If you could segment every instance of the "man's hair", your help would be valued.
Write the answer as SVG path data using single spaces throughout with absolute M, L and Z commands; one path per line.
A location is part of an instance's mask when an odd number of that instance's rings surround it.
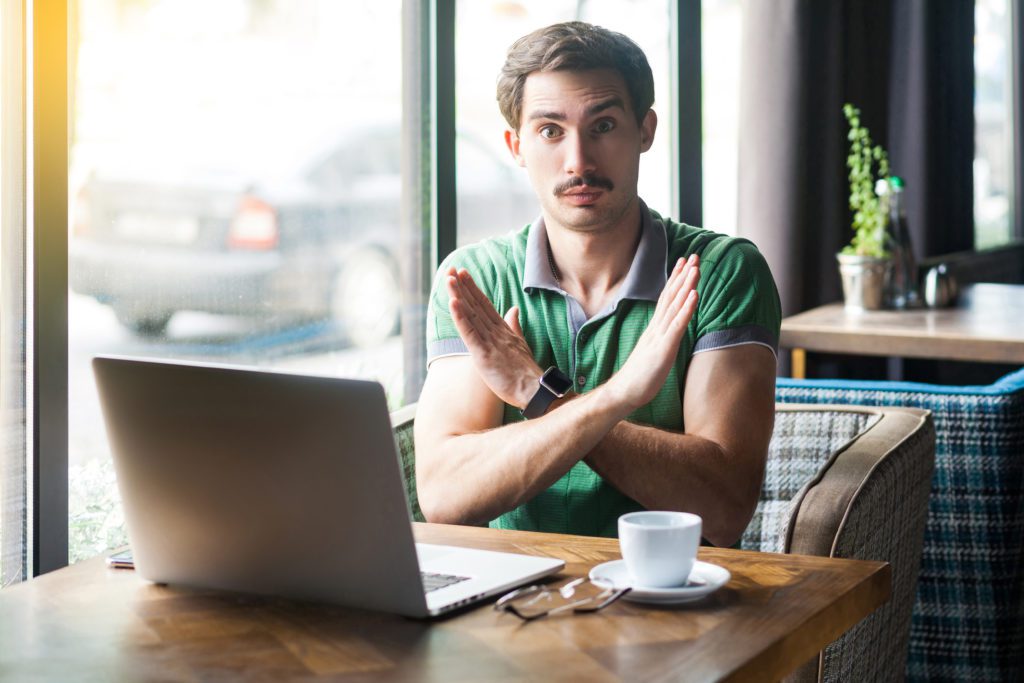
M 628 89 L 631 105 L 639 126 L 654 102 L 654 90 L 653 75 L 646 57 L 638 45 L 625 35 L 583 22 L 574 21 L 552 25 L 535 31 L 517 40 L 509 49 L 497 83 L 497 98 L 501 112 L 513 130 L 518 131 L 521 121 L 523 93 L 527 77 L 532 73 L 563 70 L 580 71 L 599 69 L 613 69 L 622 76 Z

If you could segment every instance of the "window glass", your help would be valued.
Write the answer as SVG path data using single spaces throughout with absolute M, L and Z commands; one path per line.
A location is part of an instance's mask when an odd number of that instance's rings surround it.
M 351 3 L 322 0 L 79 0 L 71 32 L 72 142 L 70 165 L 69 314 L 70 557 L 73 562 L 123 542 L 123 521 L 89 361 L 98 352 L 222 362 L 380 380 L 393 408 L 403 404 L 400 280 L 401 1 Z
M 742 37 L 742 5 L 740 0 L 701 0 L 701 30 L 702 112 L 703 126 L 702 145 L 703 181 L 703 227 L 725 234 L 737 234 L 738 146 L 741 49 Z
M 561 21 L 582 20 L 628 35 L 644 50 L 655 76 L 655 108 L 660 120 L 653 147 L 641 157 L 639 193 L 651 208 L 665 215 L 671 215 L 670 151 L 673 144 L 670 122 L 670 8 L 667 0 L 634 0 L 629 2 L 605 0 L 460 0 L 456 7 L 457 183 L 458 245 L 462 245 L 520 228 L 539 215 L 539 204 L 529 184 L 525 170 L 514 163 L 502 138 L 506 125 L 496 102 L 496 80 L 509 46 L 520 37 L 536 29 Z
M 26 406 L 25 271 L 24 137 L 23 62 L 20 3 L 4 3 L 0 8 L 0 160 L 0 309 L 0 450 L 0 588 L 19 581 L 27 577 L 27 474 Z
M 1013 103 L 1015 95 L 1012 73 L 1010 0 L 978 0 L 975 4 L 975 103 L 974 213 L 975 217 L 975 247 L 980 249 L 1006 243 L 1012 239 L 1012 221 L 1014 202 L 1019 200 L 1013 196 Z

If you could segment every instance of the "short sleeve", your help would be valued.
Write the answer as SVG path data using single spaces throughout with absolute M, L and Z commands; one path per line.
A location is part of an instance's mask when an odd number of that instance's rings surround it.
M 752 243 L 743 239 L 720 237 L 702 255 L 696 328 L 694 354 L 706 351 L 746 344 L 760 344 L 768 347 L 777 355 L 781 316 L 781 307 L 775 283 L 765 259 Z
M 477 285 L 500 311 L 505 285 L 502 275 L 504 269 L 496 265 L 493 250 L 502 251 L 499 246 L 478 244 L 456 250 L 443 261 L 434 278 L 428 303 L 426 336 L 428 365 L 438 358 L 453 355 L 464 355 L 469 353 L 452 319 L 449 307 L 449 300 L 444 275 L 449 267 L 464 268 L 470 273 Z

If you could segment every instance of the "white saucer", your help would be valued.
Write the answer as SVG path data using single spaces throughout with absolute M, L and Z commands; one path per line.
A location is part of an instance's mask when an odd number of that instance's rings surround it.
M 677 604 L 697 600 L 717 590 L 727 583 L 731 577 L 730 572 L 723 567 L 702 561 L 696 561 L 690 575 L 690 583 L 684 586 L 668 588 L 660 588 L 633 586 L 631 591 L 625 594 L 622 599 L 636 602 L 662 604 Z M 625 588 L 632 584 L 623 559 L 603 563 L 594 567 L 589 574 L 591 581 L 601 586 L 609 586 L 616 589 Z

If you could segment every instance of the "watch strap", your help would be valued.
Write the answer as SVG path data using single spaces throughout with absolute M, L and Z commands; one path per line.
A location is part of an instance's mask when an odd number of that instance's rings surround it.
M 565 395 L 564 391 L 561 395 L 547 385 L 545 379 L 552 375 L 554 375 L 571 384 L 571 380 L 566 376 L 556 367 L 551 367 L 540 377 L 538 389 L 526 407 L 521 411 L 523 416 L 528 419 L 532 419 L 543 416 L 553 401 Z
M 522 410 L 522 415 L 528 419 L 533 419 L 541 416 L 545 413 L 552 402 L 558 397 L 547 387 L 540 383 L 537 391 L 531 399 L 527 406 Z

